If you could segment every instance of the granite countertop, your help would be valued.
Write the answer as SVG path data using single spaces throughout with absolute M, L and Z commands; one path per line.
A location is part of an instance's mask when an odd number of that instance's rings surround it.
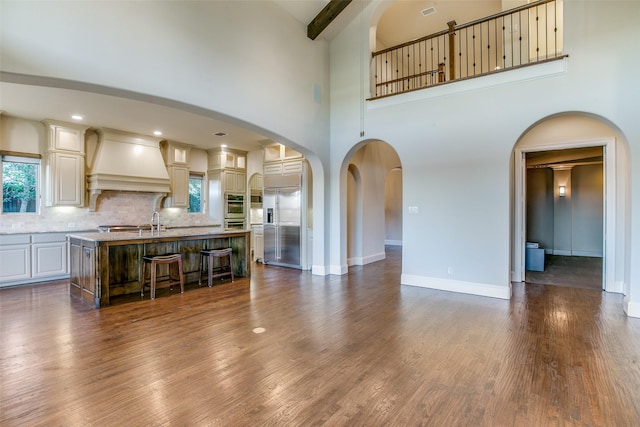
M 219 227 L 188 227 L 186 228 L 174 228 L 161 231 L 159 234 L 155 233 L 151 234 L 149 230 L 130 232 L 94 232 L 78 234 L 68 233 L 69 237 L 85 240 L 100 242 L 131 241 L 134 240 L 147 241 L 151 240 L 174 239 L 177 237 L 215 236 L 227 237 L 226 236 L 242 235 L 250 232 L 250 230 L 236 229 L 222 229 Z

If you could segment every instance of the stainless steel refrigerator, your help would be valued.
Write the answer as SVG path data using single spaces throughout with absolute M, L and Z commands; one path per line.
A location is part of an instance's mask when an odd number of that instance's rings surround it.
M 264 263 L 301 269 L 301 240 L 302 236 L 301 229 L 301 217 L 302 213 L 301 198 L 301 175 L 270 176 L 266 175 L 264 179 L 263 207 L 264 211 L 263 219 L 264 241 Z

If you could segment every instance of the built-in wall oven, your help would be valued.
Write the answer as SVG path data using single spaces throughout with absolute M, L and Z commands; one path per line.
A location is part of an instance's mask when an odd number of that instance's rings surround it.
M 245 210 L 245 194 L 237 194 L 225 193 L 225 219 L 240 218 L 244 219 L 246 217 Z
M 245 229 L 245 220 L 243 219 L 225 219 L 224 223 L 225 227 L 225 229 Z

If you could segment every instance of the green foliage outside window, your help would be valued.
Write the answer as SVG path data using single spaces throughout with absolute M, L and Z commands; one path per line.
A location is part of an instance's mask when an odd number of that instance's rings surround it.
M 195 178 L 189 178 L 189 205 L 188 212 L 197 213 L 202 213 L 202 185 L 203 179 L 199 177 Z
M 17 162 L 2 160 L 2 167 L 3 199 L 3 212 L 18 212 L 22 213 L 29 212 L 36 212 L 38 164 Z

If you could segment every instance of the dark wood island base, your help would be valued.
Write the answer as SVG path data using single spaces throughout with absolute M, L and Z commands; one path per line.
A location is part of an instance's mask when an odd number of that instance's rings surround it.
M 218 228 L 187 228 L 162 231 L 158 236 L 147 231 L 141 232 L 95 233 L 68 235 L 70 268 L 70 294 L 81 298 L 98 308 L 110 304 L 110 297 L 140 292 L 142 264 L 142 256 L 169 253 L 181 253 L 183 260 L 183 267 L 185 283 L 197 282 L 199 278 L 200 250 L 207 249 L 232 248 L 234 277 L 250 277 L 250 231 L 244 230 L 225 231 Z M 168 267 L 165 265 L 158 268 L 158 281 L 168 276 Z

